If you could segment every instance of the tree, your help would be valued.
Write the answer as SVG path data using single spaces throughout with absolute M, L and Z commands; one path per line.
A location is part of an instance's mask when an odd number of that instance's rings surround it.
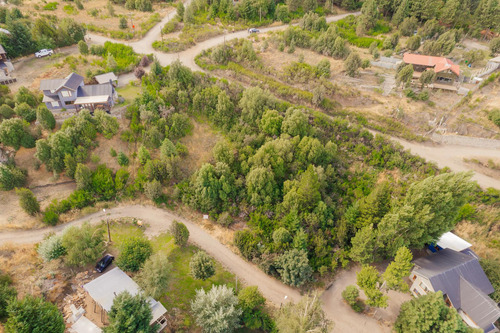
M 238 299 L 233 293 L 233 289 L 226 286 L 227 285 L 216 286 L 214 285 L 207 293 L 202 289 L 196 290 L 196 295 L 191 304 L 191 310 L 198 326 L 203 328 L 204 331 L 212 333 L 228 333 L 232 332 L 239 327 L 239 322 L 242 311 L 238 306 Z
M 164 294 L 168 287 L 169 282 L 171 278 L 172 265 L 168 259 L 168 255 L 162 252 L 158 252 L 147 259 L 137 277 L 137 282 L 146 295 L 156 299 L 160 298 Z
M 203 251 L 199 251 L 191 258 L 189 266 L 190 266 L 190 274 L 196 279 L 205 280 L 215 275 L 215 264 L 212 258 Z
M 65 261 L 68 265 L 73 266 L 81 267 L 94 262 L 101 255 L 105 248 L 104 239 L 104 229 L 101 225 L 93 226 L 88 223 L 84 223 L 81 227 L 72 226 L 65 229 L 62 238 L 62 246 L 66 249 L 67 253 L 65 259 Z
M 0 281 L 0 319 L 2 319 L 6 318 L 8 314 L 7 310 L 10 303 L 16 300 L 17 294 L 17 293 L 16 289 L 9 285 L 12 283 L 8 281 Z M 7 276 L 7 278 L 11 278 L 9 277 Z
M 26 183 L 26 176 L 27 172 L 12 165 L 0 164 L 0 190 L 8 191 L 18 187 L 24 186 Z
M 419 80 L 421 84 L 421 88 L 423 88 L 433 82 L 435 82 L 434 81 L 436 77 L 436 73 L 432 69 L 430 70 L 425 70 L 421 75 L 419 79 Z
M 409 288 L 407 284 L 404 280 L 405 277 L 409 276 L 410 271 L 413 266 L 411 262 L 413 258 L 411 251 L 405 247 L 400 247 L 397 252 L 395 258 L 388 266 L 383 274 L 384 279 L 388 288 L 390 289 L 399 290 L 403 292 L 408 292 Z
M 175 244 L 178 245 L 182 247 L 186 245 L 189 237 L 189 231 L 186 226 L 182 223 L 175 220 L 171 223 L 170 232 L 173 235 Z
M 278 267 L 277 269 L 281 276 L 281 280 L 285 283 L 295 287 L 299 287 L 309 280 L 312 274 L 312 270 L 309 264 L 306 251 L 302 250 L 293 249 L 286 252 L 277 259 L 276 263 Z
M 41 124 L 44 129 L 48 130 L 52 130 L 55 128 L 56 122 L 54 117 L 51 111 L 43 104 L 37 108 L 36 117 L 37 121 Z
M 111 70 L 109 71 L 114 71 L 116 69 L 117 65 L 117 63 L 114 57 L 111 53 L 108 53 L 106 60 L 107 69 Z
M 225 140 L 222 140 L 217 142 L 212 151 L 213 153 L 214 158 L 217 162 L 221 162 L 226 164 L 230 166 L 233 164 L 234 160 L 234 153 L 232 148 L 229 143 Z
M 119 28 L 122 29 L 127 29 L 128 27 L 128 22 L 126 18 L 127 17 L 122 16 L 119 21 Z
M 75 170 L 75 176 L 76 186 L 77 190 L 91 190 L 92 188 L 92 172 L 86 165 L 79 163 L 78 163 Z
M 177 14 L 181 21 L 182 21 L 184 16 L 185 8 L 182 2 L 179 2 L 177 5 Z
M 88 55 L 89 51 L 89 48 L 87 44 L 84 40 L 80 40 L 78 43 L 79 52 L 83 55 Z
M 310 130 L 310 126 L 308 121 L 308 117 L 304 110 L 292 108 L 289 108 L 286 112 L 284 120 L 283 120 L 281 129 L 282 133 L 286 133 L 292 136 L 304 136 L 308 134 Z
M 8 119 L 12 117 L 15 113 L 13 109 L 8 105 L 6 104 L 4 104 L 0 106 L 0 119 Z
M 153 251 L 152 246 L 150 241 L 144 238 L 140 237 L 130 237 L 123 242 L 120 247 L 120 253 L 116 262 L 117 266 L 126 271 L 133 272 L 138 271 L 144 263 L 151 255 Z
M 161 183 L 158 180 L 154 179 L 152 181 L 148 181 L 143 184 L 144 189 L 144 193 L 148 199 L 154 201 L 159 199 L 163 193 L 162 187 Z
M 22 102 L 24 103 L 17 104 L 14 109 L 15 113 L 20 117 L 30 123 L 36 120 L 36 110 L 32 108 L 29 104 Z
M 500 52 L 500 37 L 498 37 L 493 39 L 492 39 L 489 44 L 490 49 L 492 54 L 495 55 L 495 54 Z
M 10 146 L 17 150 L 22 146 L 26 148 L 33 148 L 35 145 L 35 141 L 29 132 L 29 124 L 24 120 L 17 118 L 3 120 L 0 124 L 0 142 L 7 146 Z
M 276 320 L 276 325 L 279 332 L 290 332 L 305 333 L 309 332 L 326 333 L 330 332 L 334 325 L 326 318 L 322 308 L 320 299 L 317 294 L 303 296 L 298 304 L 291 303 L 287 303 L 282 306 L 279 311 Z
M 162 157 L 169 157 L 176 156 L 177 154 L 176 148 L 174 144 L 167 138 L 165 138 L 162 143 L 161 147 L 160 148 L 160 152 Z
M 249 203 L 255 206 L 270 205 L 275 202 L 279 194 L 279 190 L 276 183 L 273 171 L 268 168 L 264 167 L 259 167 L 255 168 L 252 168 L 246 177 L 247 196 Z
M 258 123 L 264 111 L 268 109 L 273 109 L 275 105 L 275 100 L 268 91 L 264 91 L 258 87 L 250 87 L 252 88 L 245 89 L 239 103 L 239 106 L 242 110 L 242 118 L 250 124 L 253 125 Z
M 138 150 L 137 155 L 138 160 L 141 165 L 145 165 L 147 161 L 151 159 L 150 153 L 149 152 L 145 146 L 141 145 Z
M 408 86 L 410 83 L 413 76 L 414 69 L 412 64 L 408 64 L 400 69 L 396 74 L 396 84 L 399 85 L 403 85 Z
M 114 298 L 112 307 L 108 313 L 109 325 L 103 329 L 103 332 L 108 333 L 121 333 L 130 332 L 153 333 L 157 332 L 157 328 L 149 325 L 153 317 L 150 304 L 147 298 L 141 293 L 139 293 L 133 296 L 127 291 L 123 291 Z
M 256 330 L 261 328 L 266 325 L 266 321 L 268 317 L 263 311 L 266 300 L 260 292 L 257 286 L 250 286 L 242 289 L 238 294 L 239 307 L 242 309 L 242 320 L 244 324 L 247 328 Z
M 399 314 L 394 326 L 394 330 L 399 333 L 414 333 L 435 332 L 464 333 L 468 332 L 468 328 L 459 315 L 455 308 L 447 306 L 444 301 L 442 291 L 425 295 L 413 299 L 402 304 Z
M 380 276 L 378 272 L 375 267 L 371 266 L 363 266 L 361 270 L 357 274 L 357 283 L 359 287 L 363 290 L 368 299 L 367 304 L 371 306 L 384 308 L 388 305 L 387 303 L 388 297 L 384 295 L 379 289 L 379 284 L 381 283 Z
M 92 191 L 103 200 L 110 200 L 115 196 L 116 192 L 112 170 L 107 168 L 106 165 L 99 165 L 96 170 L 96 171 L 92 173 Z M 78 166 L 77 169 L 78 172 Z
M 352 306 L 352 305 L 356 304 L 357 300 L 359 296 L 359 292 L 358 288 L 354 285 L 348 285 L 344 290 L 342 293 L 342 297 L 348 304 Z
M 408 38 L 406 45 L 406 46 L 409 50 L 414 51 L 420 48 L 421 42 L 421 38 L 419 35 L 415 35 Z
M 29 295 L 19 300 L 14 300 L 9 304 L 7 309 L 8 315 L 8 319 L 5 325 L 6 332 L 26 333 L 39 332 L 44 332 L 63 333 L 65 330 L 65 323 L 62 315 L 58 310 L 57 306 L 40 298 L 37 298 L 31 295 Z
M 117 157 L 117 161 L 120 166 L 128 166 L 129 162 L 129 158 L 122 152 L 120 152 Z
M 367 264 L 373 262 L 374 260 L 375 251 L 377 247 L 376 232 L 373 228 L 373 224 L 370 224 L 357 231 L 355 235 L 351 240 L 352 246 L 350 253 L 350 255 L 353 260 L 363 264 Z
M 472 173 L 447 173 L 429 177 L 410 186 L 403 201 L 400 205 L 384 216 L 378 226 L 379 239 L 385 248 L 386 255 L 394 255 L 399 247 L 404 246 L 411 248 L 421 248 L 436 241 L 444 233 L 453 229 L 460 209 L 466 201 L 467 196 L 472 192 L 475 186 L 470 180 Z
M 260 130 L 265 133 L 272 136 L 279 136 L 281 132 L 282 122 L 283 122 L 283 118 L 278 111 L 274 110 L 266 110 L 263 115 L 261 119 L 259 125 Z
M 350 54 L 344 62 L 344 66 L 346 71 L 349 76 L 354 77 L 358 72 L 359 67 L 361 67 L 361 59 L 358 54 L 358 53 L 354 52 L 351 52 Z
M 16 193 L 19 197 L 19 203 L 22 209 L 28 214 L 33 216 L 40 212 L 40 206 L 36 198 L 30 189 L 22 188 L 20 189 L 16 189 Z
M 44 261 L 48 262 L 52 260 L 57 259 L 61 257 L 66 254 L 66 248 L 62 244 L 62 236 L 58 235 L 52 235 L 41 242 L 38 246 L 37 251 L 40 256 Z

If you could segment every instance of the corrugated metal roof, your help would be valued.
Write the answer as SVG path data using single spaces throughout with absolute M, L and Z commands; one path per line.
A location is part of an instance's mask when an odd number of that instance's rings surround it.
M 447 248 L 460 252 L 472 246 L 473 245 L 456 235 L 451 232 L 445 232 L 440 238 L 437 242 L 436 244 L 442 248 L 444 249 Z
M 140 288 L 128 275 L 117 267 L 86 284 L 83 287 L 98 304 L 107 312 L 109 312 L 113 303 L 114 298 L 123 291 L 128 291 L 131 295 L 135 295 L 140 292 Z M 152 323 L 161 316 L 167 312 L 167 311 L 162 304 L 149 297 L 148 301 L 151 307 L 153 315 Z
M 460 297 L 462 300 L 462 304 L 461 309 L 479 326 L 486 332 L 488 332 L 492 325 L 500 316 L 500 309 L 496 303 L 487 295 L 475 287 L 461 276 L 460 281 Z
M 40 90 L 48 90 L 52 91 L 57 89 L 65 80 L 63 79 L 47 79 L 45 80 L 41 80 L 40 85 Z
M 114 81 L 118 80 L 117 76 L 112 72 L 108 72 L 100 75 L 95 76 L 96 81 L 100 84 L 107 83 L 111 82 L 109 81 Z
M 78 97 L 93 96 L 98 96 L 105 95 L 112 96 L 113 94 L 113 88 L 112 84 L 108 82 L 108 83 L 93 85 L 86 85 L 79 87 L 77 91 Z
M 69 74 L 64 80 L 64 82 L 55 90 L 57 91 L 63 88 L 63 87 L 76 91 L 77 89 L 83 81 L 84 79 L 83 77 L 73 72 L 74 73 Z
M 98 96 L 92 96 L 78 97 L 74 102 L 75 105 L 86 104 L 102 103 L 106 103 L 110 98 L 110 96 L 108 95 L 100 95 Z
M 434 290 L 440 290 L 447 295 L 455 308 L 461 308 L 462 301 L 467 301 L 460 298 L 460 278 L 463 277 L 475 287 L 487 295 L 493 293 L 494 289 L 480 265 L 478 259 L 463 253 L 457 252 L 451 249 L 444 249 L 426 257 L 420 258 L 414 261 L 416 267 L 415 272 L 428 278 L 432 285 Z

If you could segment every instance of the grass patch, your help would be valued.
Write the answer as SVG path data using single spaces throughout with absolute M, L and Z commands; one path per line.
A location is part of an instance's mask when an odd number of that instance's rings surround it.
M 352 14 L 344 19 L 337 21 L 336 24 L 339 29 L 340 36 L 345 39 L 351 44 L 361 48 L 368 48 L 373 42 L 377 42 L 380 46 L 382 42 L 378 39 L 369 37 L 361 37 L 356 35 L 355 26 L 356 28 L 355 18 Z M 378 27 L 377 24 L 370 34 L 375 35 L 382 33 L 386 30 L 386 26 L 383 25 L 377 21 Z
M 125 99 L 126 103 L 130 103 L 137 97 L 141 94 L 141 87 L 135 85 L 129 84 L 123 87 L 119 87 L 116 89 L 119 95 L 120 95 Z
M 58 2 L 50 2 L 48 3 L 44 6 L 43 7 L 44 11 L 45 10 L 53 11 L 56 10 L 58 6 Z
M 70 15 L 75 15 L 79 12 L 78 11 L 73 5 L 69 4 L 63 7 L 64 12 L 65 12 Z

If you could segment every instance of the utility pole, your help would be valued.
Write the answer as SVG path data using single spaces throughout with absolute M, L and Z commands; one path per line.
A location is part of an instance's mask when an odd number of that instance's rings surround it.
M 107 227 L 108 235 L 108 244 L 110 244 L 112 242 L 110 233 L 110 229 L 109 218 L 106 218 Z M 105 209 L 103 209 L 103 213 L 105 213 Z

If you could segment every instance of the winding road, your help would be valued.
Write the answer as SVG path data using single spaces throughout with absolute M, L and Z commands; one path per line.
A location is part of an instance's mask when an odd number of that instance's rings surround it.
M 23 244 L 33 244 L 41 241 L 47 233 L 52 232 L 59 234 L 68 226 L 79 226 L 85 222 L 96 223 L 108 218 L 113 219 L 123 217 L 134 217 L 147 223 L 145 234 L 150 237 L 160 234 L 168 230 L 173 220 L 181 221 L 185 224 L 190 233 L 189 241 L 204 250 L 240 279 L 247 285 L 256 285 L 266 298 L 277 306 L 289 301 L 297 302 L 301 297 L 299 291 L 283 284 L 278 280 L 267 275 L 257 267 L 237 255 L 204 230 L 198 225 L 192 222 L 165 210 L 150 206 L 134 205 L 125 205 L 109 209 L 105 212 L 99 212 L 86 216 L 63 225 L 35 230 L 4 232 L 0 234 L 0 245 L 8 243 Z M 390 332 L 390 327 L 380 325 L 378 321 L 371 317 L 358 314 L 351 310 L 341 299 L 341 292 L 345 286 L 354 282 L 354 271 L 342 272 L 331 288 L 322 295 L 324 312 L 335 322 L 334 332 Z M 396 313 L 400 302 L 398 302 L 391 310 Z

